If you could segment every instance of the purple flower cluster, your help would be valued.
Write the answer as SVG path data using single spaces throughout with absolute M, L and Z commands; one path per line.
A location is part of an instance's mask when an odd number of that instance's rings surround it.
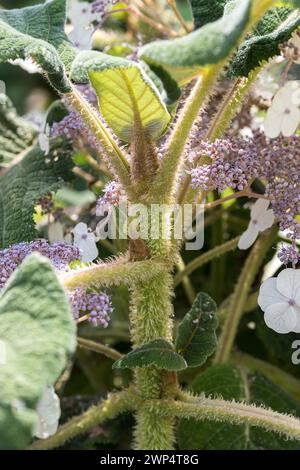
M 60 242 L 50 245 L 48 241 L 43 239 L 39 239 L 31 242 L 24 242 L 13 245 L 0 251 L 0 291 L 4 288 L 5 284 L 13 273 L 26 257 L 33 252 L 38 252 L 49 259 L 57 270 L 64 271 L 68 269 L 69 265 L 72 261 L 81 260 L 80 250 L 76 247 L 70 244 L 64 242 Z M 85 313 L 92 324 L 107 327 L 109 320 L 109 316 L 112 311 L 111 301 L 108 295 L 104 293 L 89 293 L 79 288 L 73 290 L 68 293 L 73 315 L 77 321 L 80 313 Z
M 187 160 L 192 167 L 187 170 L 191 176 L 193 188 L 200 188 L 206 192 L 214 189 L 223 190 L 227 187 L 241 191 L 251 184 L 254 179 L 258 178 L 265 183 L 265 196 L 270 200 L 275 216 L 278 220 L 280 229 L 289 232 L 287 236 L 293 241 L 300 239 L 300 224 L 295 218 L 300 212 L 300 136 L 296 135 L 288 138 L 280 137 L 270 140 L 260 133 L 255 133 L 252 139 L 245 139 L 232 137 L 218 140 L 213 143 L 201 141 L 197 148 L 192 150 Z M 296 255 L 290 251 L 279 254 L 284 259 L 289 258 L 289 262 L 294 262 Z M 203 164 L 199 165 L 199 158 Z
M 108 10 L 109 6 L 116 4 L 120 0 L 94 0 L 91 5 L 91 9 L 92 13 L 99 13 L 101 20 L 104 19 L 105 16 Z
M 292 245 L 288 245 L 281 247 L 281 248 L 278 254 L 278 257 L 283 264 L 288 265 L 290 262 L 294 267 L 300 260 L 300 254 L 296 246 Z
M 61 242 L 50 245 L 47 240 L 41 239 L 36 241 L 18 243 L 0 251 L 0 290 L 2 289 L 9 278 L 14 271 L 22 262 L 26 257 L 33 252 L 38 252 L 47 257 L 51 260 L 56 269 L 65 269 L 71 261 L 80 259 L 81 257 L 79 249 L 70 244 Z
M 95 326 L 101 326 L 105 328 L 109 325 L 110 315 L 113 311 L 110 297 L 105 293 L 101 293 L 87 292 L 80 288 L 77 288 L 69 292 L 69 297 L 72 308 L 73 314 L 75 319 L 79 319 L 81 315 L 88 315 L 88 321 Z
M 71 140 L 76 145 L 80 147 L 84 145 L 100 150 L 97 140 L 88 127 L 81 116 L 72 106 L 67 99 L 63 98 L 62 101 L 70 113 L 59 122 L 52 123 L 51 132 L 52 137 L 64 136 Z M 97 98 L 93 89 L 88 85 L 80 85 L 76 87 L 91 105 L 96 106 L 97 104 Z
M 99 207 L 107 204 L 111 204 L 115 206 L 119 204 L 121 196 L 122 196 L 122 188 L 120 184 L 116 181 L 109 181 L 111 182 L 107 183 L 103 189 L 103 193 L 101 197 L 98 198 L 96 205 L 96 213 Z

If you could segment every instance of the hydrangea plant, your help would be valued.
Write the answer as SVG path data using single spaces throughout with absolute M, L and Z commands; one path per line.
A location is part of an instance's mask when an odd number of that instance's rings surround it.
M 271 0 L 111 1 L 50 0 L 20 9 L 0 9 L 0 74 L 7 64 L 41 75 L 52 90 L 51 102 L 20 117 L 13 103 L 10 84 L 3 73 L 0 92 L 0 382 L 4 384 L 0 399 L 0 449 L 49 449 L 72 446 L 73 440 L 126 413 L 134 416 L 133 449 L 296 449 L 300 440 L 300 377 L 280 355 L 279 338 L 292 355 L 292 333 L 300 333 L 299 241 L 300 237 L 300 157 L 299 147 L 300 99 L 299 65 L 300 61 L 300 2 Z M 72 409 L 72 418 L 59 425 L 65 387 L 72 396 L 78 363 L 87 384 L 79 387 L 79 393 L 98 392 L 102 399 L 79 415 Z M 109 365 L 109 379 L 107 384 L 103 363 Z M 189 214 L 188 225 L 183 210 Z

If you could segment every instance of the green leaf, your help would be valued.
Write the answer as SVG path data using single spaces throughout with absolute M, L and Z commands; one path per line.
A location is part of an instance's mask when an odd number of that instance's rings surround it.
M 5 174 L 0 177 L 0 247 L 5 247 L 9 245 L 23 241 L 31 241 L 36 235 L 36 231 L 33 219 L 34 208 L 38 200 L 44 195 L 51 191 L 56 191 L 63 184 L 64 180 L 69 180 L 72 176 L 71 169 L 73 165 L 71 158 L 72 150 L 68 143 L 62 144 L 61 140 L 54 141 L 49 154 L 45 156 L 38 146 L 34 147 L 20 162 L 9 169 Z
M 197 377 L 192 385 L 192 391 L 198 394 L 203 393 L 207 396 L 229 400 L 244 401 L 258 405 L 268 407 L 279 412 L 300 415 L 300 406 L 295 402 L 280 388 L 259 374 L 241 373 L 239 369 L 229 364 L 212 366 Z M 298 443 L 287 440 L 274 433 L 266 432 L 260 429 L 246 425 L 233 425 L 229 423 L 215 423 L 211 421 L 198 421 L 192 420 L 181 420 L 178 430 L 178 440 L 180 449 L 215 450 L 235 450 L 266 449 L 275 450 L 294 449 L 298 448 Z
M 184 317 L 178 328 L 176 343 L 176 351 L 184 357 L 189 367 L 195 367 L 203 365 L 206 361 L 208 357 L 212 355 L 216 348 L 217 344 L 216 328 L 218 323 L 216 314 L 217 308 L 216 303 L 206 293 L 199 293 L 196 298 L 190 311 Z
M 64 31 L 65 20 L 66 0 L 53 0 L 43 4 L 21 9 L 4 10 L 0 9 L 0 63 L 21 58 L 22 59 L 31 59 L 40 66 L 47 76 L 52 85 L 60 92 L 65 93 L 72 91 L 66 77 L 64 65 L 68 68 L 75 56 L 75 50 L 69 41 Z
M 10 99 L 5 95 L 1 95 L 0 106 L 0 162 L 7 165 L 22 152 L 23 152 L 32 144 L 37 132 L 37 128 L 29 122 L 24 119 L 19 117 Z
M 65 293 L 59 282 L 49 261 L 37 254 L 32 254 L 21 264 L 8 283 L 0 299 L 0 339 L 4 345 L 5 359 L 0 366 L 0 381 L 1 385 L 0 408 L 0 449 L 22 448 L 30 442 L 32 425 L 35 418 L 34 410 L 38 400 L 46 387 L 55 383 L 65 366 L 69 355 L 74 352 L 76 344 L 76 328 Z M 15 405 L 22 404 L 21 411 L 17 411 Z
M 289 8 L 283 7 L 271 9 L 258 23 L 253 33 L 250 37 L 243 42 L 232 62 L 230 69 L 231 74 L 239 76 L 247 76 L 255 68 L 272 57 L 280 54 L 279 45 L 289 39 L 294 31 L 300 24 L 300 14 L 299 10 L 293 10 Z
M 231 0 L 191 0 L 191 5 L 194 18 L 194 23 L 196 29 L 208 23 L 213 22 L 219 19 L 223 14 L 225 4 Z
M 140 57 L 149 64 L 164 67 L 177 81 L 196 73 L 199 68 L 211 64 L 216 64 L 227 58 L 231 51 L 237 44 L 240 37 L 244 30 L 249 18 L 249 13 L 251 4 L 251 0 L 234 0 L 227 4 L 224 10 L 224 15 L 216 21 L 205 25 L 199 29 L 183 37 L 170 40 L 155 41 L 144 46 L 140 49 Z
M 71 79 L 78 83 L 85 83 L 88 76 L 97 94 L 102 115 L 118 137 L 127 142 L 131 142 L 135 133 L 142 133 L 147 138 L 155 140 L 164 132 L 170 120 L 170 116 L 162 100 L 156 87 L 141 67 L 136 63 L 123 58 L 110 56 L 99 52 L 92 51 L 79 53 L 72 66 Z
M 160 369 L 164 369 L 172 371 L 181 370 L 185 369 L 187 365 L 183 357 L 176 353 L 173 349 L 172 345 L 163 339 L 157 339 L 136 348 L 118 360 L 113 364 L 113 368 L 128 368 L 132 369 L 136 368 L 140 368 L 148 366 L 155 366 Z

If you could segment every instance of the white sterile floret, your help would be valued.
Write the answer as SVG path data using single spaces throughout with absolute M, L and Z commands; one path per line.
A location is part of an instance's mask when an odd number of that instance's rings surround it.
M 88 230 L 87 224 L 80 222 L 75 226 L 73 230 L 74 240 L 74 246 L 78 247 L 81 251 L 82 257 L 82 262 L 92 262 L 98 255 L 98 249 L 96 245 L 96 238 L 94 234 Z
M 243 250 L 247 249 L 254 243 L 258 236 L 260 232 L 264 231 L 273 225 L 275 217 L 272 209 L 268 209 L 270 202 L 264 199 L 258 199 L 252 207 L 251 212 L 251 218 L 247 229 L 241 236 L 238 244 L 238 248 Z
M 60 405 L 60 401 L 54 390 L 52 386 L 46 388 L 38 403 L 36 410 L 38 415 L 38 419 L 36 423 L 33 431 L 33 435 L 41 439 L 45 439 L 52 435 L 56 433 L 58 426 L 59 420 L 61 413 Z
M 278 137 L 281 132 L 283 136 L 290 136 L 294 134 L 298 127 L 300 120 L 299 98 L 300 88 L 298 81 L 288 81 L 283 87 L 278 90 L 274 97 L 271 105 L 268 110 L 267 115 L 264 121 L 264 130 L 267 137 L 272 138 Z
M 93 29 L 90 25 L 95 19 L 95 14 L 92 13 L 90 4 L 86 2 L 79 2 L 73 0 L 69 2 L 69 8 L 67 14 L 67 16 L 70 21 L 72 25 L 73 29 L 68 31 L 68 36 L 75 46 L 83 50 L 90 49 Z
M 261 285 L 259 293 L 258 302 L 259 305 L 264 312 L 264 318 L 268 327 L 279 333 L 288 333 L 293 332 L 300 333 L 300 270 L 288 268 L 281 271 L 277 278 L 273 277 L 267 280 Z

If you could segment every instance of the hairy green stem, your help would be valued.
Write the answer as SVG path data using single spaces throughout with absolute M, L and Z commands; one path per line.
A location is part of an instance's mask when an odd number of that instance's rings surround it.
M 250 289 L 255 278 L 262 264 L 266 253 L 272 244 L 278 229 L 274 228 L 273 229 L 262 234 L 252 249 L 245 263 L 238 281 L 235 288 L 228 307 L 228 311 L 219 341 L 218 346 L 214 360 L 215 363 L 223 363 L 228 361 L 237 331 L 240 319 L 243 313 Z
M 85 339 L 86 338 L 77 337 L 77 342 L 79 346 L 97 353 L 102 354 L 109 358 L 116 360 L 122 357 L 122 354 L 117 351 L 117 350 L 91 340 Z
M 295 399 L 300 403 L 300 380 L 296 378 L 290 374 L 284 371 L 273 365 L 245 353 L 238 352 L 234 352 L 232 355 L 231 360 L 238 365 L 245 367 L 253 371 L 258 371 L 268 378 L 276 384 L 281 387 Z
M 92 407 L 82 414 L 73 418 L 68 422 L 59 428 L 56 434 L 44 440 L 40 440 L 33 443 L 29 450 L 50 450 L 62 446 L 68 441 L 86 432 L 90 429 L 104 422 L 108 419 L 111 419 L 123 412 L 132 410 L 137 405 L 138 397 L 129 389 L 115 394 L 111 394 L 100 404 Z
M 264 429 L 269 432 L 276 432 L 291 439 L 300 440 L 300 420 L 290 415 L 281 414 L 270 409 L 267 409 L 253 405 L 248 405 L 243 403 L 226 401 L 221 399 L 213 399 L 198 397 L 191 398 L 187 396 L 186 401 L 179 401 L 157 400 L 149 401 L 147 405 L 154 415 L 171 416 L 183 419 L 207 420 L 235 424 L 246 424 Z
M 104 286 L 104 287 L 117 286 L 121 284 L 130 285 L 135 282 L 137 278 L 145 282 L 165 271 L 166 267 L 164 263 L 154 260 L 149 260 L 130 262 L 125 257 L 106 263 L 96 264 L 67 272 L 61 275 L 60 279 L 64 286 L 69 289 L 72 289 L 76 287 L 86 287 L 93 286 L 97 287 Z
M 218 257 L 221 256 L 229 251 L 234 250 L 237 246 L 240 237 L 237 237 L 223 244 L 216 247 L 197 257 L 190 262 L 186 265 L 185 269 L 177 273 L 174 278 L 174 286 L 176 287 L 183 281 L 184 277 L 190 274 L 197 269 L 205 264 Z
M 171 275 L 167 272 L 154 278 L 149 283 L 138 282 L 133 289 L 132 294 L 132 301 L 130 318 L 131 322 L 132 334 L 133 341 L 135 346 L 145 343 L 157 338 L 162 338 L 171 341 L 172 337 L 172 321 L 171 319 L 173 312 L 170 295 L 172 282 Z M 150 450 L 157 450 L 172 449 L 174 444 L 173 421 L 171 417 L 165 417 L 158 419 L 146 408 L 142 405 L 137 412 L 136 418 L 137 422 L 135 432 L 135 446 L 137 449 Z M 163 382 L 165 373 L 153 367 L 146 367 L 136 371 L 136 383 L 137 389 L 143 400 L 158 398 L 163 394 L 168 394 Z
M 131 193 L 131 184 L 129 170 L 129 165 L 125 156 L 115 140 L 110 133 L 109 129 L 104 126 L 94 109 L 88 104 L 84 98 L 74 86 L 72 92 L 67 94 L 66 96 L 70 101 L 74 107 L 80 114 L 99 142 L 102 146 L 108 157 L 107 162 L 115 175 L 119 179 L 129 196 Z
M 184 148 L 194 122 L 197 118 L 201 107 L 206 103 L 209 98 L 218 77 L 219 73 L 223 66 L 223 63 L 205 69 L 203 75 L 197 79 L 195 84 L 181 112 L 177 122 L 170 137 L 168 148 L 156 177 L 153 187 L 153 197 L 157 200 L 158 196 L 161 202 L 171 203 L 176 192 L 178 181 L 178 175 L 183 159 Z

